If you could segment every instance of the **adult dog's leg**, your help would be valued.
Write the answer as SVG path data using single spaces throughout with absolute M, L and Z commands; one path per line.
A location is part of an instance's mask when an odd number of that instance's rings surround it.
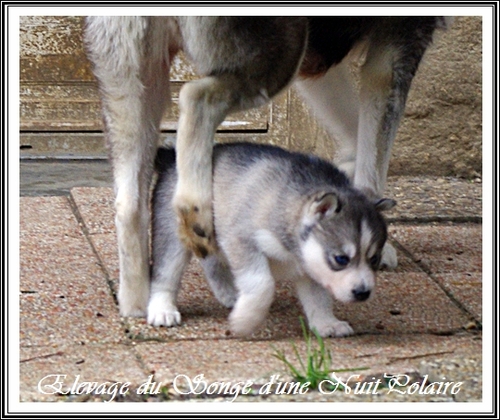
M 167 54 L 169 22 L 162 18 L 132 17 L 92 17 L 87 20 L 85 39 L 101 92 L 106 134 L 113 170 L 115 193 L 116 225 L 118 240 L 120 270 L 119 303 L 122 316 L 145 316 L 149 297 L 149 249 L 148 232 L 150 219 L 148 206 L 150 181 L 152 176 L 153 162 L 158 140 L 160 120 L 169 95 L 168 86 L 169 59 Z
M 391 150 L 398 126 L 403 113 L 409 88 L 423 54 L 431 41 L 434 30 L 439 24 L 439 17 L 411 18 L 390 18 L 382 22 L 377 29 L 372 33 L 365 62 L 361 69 L 361 85 L 359 97 L 351 81 L 346 60 L 331 68 L 323 77 L 301 80 L 297 84 L 299 91 L 310 105 L 329 131 L 339 143 L 336 161 L 340 168 L 347 172 L 357 187 L 370 191 L 381 198 L 384 192 Z M 392 268 L 397 265 L 397 257 L 394 249 L 388 242 L 384 248 L 382 263 Z
M 427 47 L 432 40 L 432 36 L 437 24 L 437 18 L 432 17 L 416 18 L 412 17 L 388 21 L 384 28 L 374 34 L 371 38 L 365 62 L 360 71 L 360 113 L 358 133 L 358 147 L 354 180 L 355 186 L 372 191 L 377 196 L 383 196 L 386 182 L 391 150 L 404 109 L 411 83 Z M 397 253 L 390 243 L 386 243 L 382 256 L 382 264 L 391 268 L 397 267 Z
M 290 83 L 296 72 L 304 51 L 307 37 L 307 22 L 304 18 L 284 17 L 269 18 L 233 17 L 186 17 L 179 20 L 186 51 L 200 72 L 208 77 L 185 84 L 181 91 L 179 99 L 180 113 L 176 144 L 178 179 L 174 202 L 180 221 L 180 236 L 186 245 L 199 256 L 205 256 L 215 249 L 212 214 L 212 149 L 215 132 L 228 113 L 262 105 Z
M 294 85 L 301 96 L 309 106 L 319 121 L 333 137 L 338 145 L 335 158 L 335 164 L 353 180 L 356 161 L 358 120 L 359 116 L 359 95 L 354 85 L 348 66 L 348 61 L 344 60 L 337 65 L 330 68 L 327 73 L 319 77 L 297 79 Z
M 300 79 L 295 84 L 300 94 L 310 106 L 319 120 L 336 141 L 338 145 L 334 163 L 354 181 L 356 170 L 356 165 L 358 157 L 367 152 L 362 149 L 358 150 L 359 99 L 359 95 L 354 86 L 348 66 L 348 61 L 344 60 L 339 64 L 331 68 L 324 76 L 307 79 Z M 382 265 L 392 268 L 397 267 L 397 256 L 394 248 L 388 241 L 384 247 L 382 258 Z M 375 190 L 371 186 L 370 191 Z
M 365 64 L 361 67 L 360 78 L 360 114 L 358 134 L 358 148 L 354 181 L 357 187 L 370 189 L 378 196 L 382 196 L 384 192 L 392 146 L 404 109 L 411 83 L 426 49 L 432 40 L 432 36 L 438 24 L 438 17 L 411 17 L 398 19 L 389 18 L 384 26 L 373 34 L 369 44 Z

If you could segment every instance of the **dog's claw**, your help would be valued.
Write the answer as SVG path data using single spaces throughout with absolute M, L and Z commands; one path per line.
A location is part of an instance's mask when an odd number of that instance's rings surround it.
M 199 224 L 195 224 L 194 226 L 193 224 L 193 229 L 194 233 L 200 237 L 201 238 L 207 238 L 207 235 L 205 231 Z
M 148 314 L 147 321 L 150 325 L 158 327 L 163 326 L 168 327 L 172 327 L 177 326 L 181 324 L 181 314 L 177 311 L 171 311 L 173 312 L 163 311 L 165 312 L 154 314 Z

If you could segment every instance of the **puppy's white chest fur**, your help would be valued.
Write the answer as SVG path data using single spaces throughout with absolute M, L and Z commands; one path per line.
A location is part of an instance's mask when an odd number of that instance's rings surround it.
M 285 248 L 279 239 L 270 231 L 266 229 L 260 229 L 255 232 L 254 237 L 258 246 L 261 251 L 268 259 L 269 265 L 274 278 L 277 279 L 292 279 L 303 275 L 304 272 L 300 263 L 296 256 Z
M 258 229 L 254 234 L 254 238 L 259 249 L 269 258 L 280 261 L 284 262 L 293 258 L 293 254 L 292 254 L 287 250 L 285 248 L 277 237 L 270 231 L 266 229 Z

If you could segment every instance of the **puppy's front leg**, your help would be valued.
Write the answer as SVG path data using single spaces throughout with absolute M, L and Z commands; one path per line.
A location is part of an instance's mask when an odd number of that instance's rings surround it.
M 355 332 L 347 322 L 338 320 L 334 315 L 332 309 L 333 304 L 332 299 L 327 291 L 319 284 L 307 277 L 301 277 L 296 280 L 296 289 L 300 300 L 307 318 L 309 327 L 316 330 L 322 337 L 332 336 L 337 337 L 352 335 Z

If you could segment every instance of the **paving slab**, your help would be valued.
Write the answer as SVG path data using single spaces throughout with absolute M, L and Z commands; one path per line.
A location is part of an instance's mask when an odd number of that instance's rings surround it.
M 73 345 L 41 346 L 34 346 L 21 347 L 20 358 L 21 401 L 26 402 L 30 401 L 59 402 L 66 398 L 58 391 L 65 392 L 74 387 L 75 382 L 81 386 L 82 382 L 117 383 L 125 383 L 138 384 L 147 380 L 147 376 L 130 345 L 117 344 L 111 345 L 100 343 L 82 343 Z
M 302 313 L 292 285 L 286 282 L 277 285 L 276 297 L 267 320 L 260 330 L 249 339 L 235 339 L 228 330 L 228 310 L 217 302 L 204 279 L 200 265 L 193 259 L 184 277 L 178 303 L 184 322 L 177 328 L 152 328 L 142 319 L 120 318 L 115 298 L 119 275 L 115 232 L 112 188 L 73 188 L 70 196 L 21 198 L 20 245 L 20 401 L 105 401 L 106 395 L 52 395 L 39 393 L 38 382 L 47 375 L 62 374 L 73 380 L 105 382 L 130 382 L 131 389 L 145 383 L 151 374 L 154 381 L 165 384 L 162 393 L 139 398 L 133 391 L 116 399 L 123 401 L 160 401 L 215 402 L 232 400 L 225 395 L 182 395 L 172 388 L 173 382 L 203 374 L 206 381 L 251 381 L 261 386 L 273 375 L 279 375 L 282 381 L 294 381 L 285 365 L 273 355 L 282 350 L 294 365 L 299 365 L 294 349 L 304 358 L 307 351 L 299 320 Z M 325 339 L 326 348 L 331 352 L 333 370 L 366 368 L 362 371 L 339 372 L 343 380 L 357 372 L 366 382 L 385 374 L 408 374 L 414 382 L 422 381 L 423 374 L 464 382 L 458 395 L 424 395 L 389 393 L 352 395 L 345 392 L 325 395 L 313 390 L 304 395 L 260 395 L 238 396 L 239 401 L 283 402 L 288 401 L 326 402 L 339 401 L 482 401 L 482 336 L 479 324 L 482 320 L 482 239 L 480 183 L 465 183 L 458 180 L 413 178 L 390 182 L 389 192 L 400 202 L 399 213 L 390 213 L 390 241 L 398 248 L 399 265 L 396 270 L 379 272 L 375 297 L 362 304 L 335 304 L 335 315 L 350 322 L 356 333 L 353 337 Z M 442 201 L 437 212 L 435 201 Z
M 87 240 L 81 231 L 73 234 L 53 232 L 41 232 L 36 234 L 23 232 L 20 233 L 20 250 L 22 257 L 20 264 L 22 283 L 21 292 L 51 292 L 61 294 L 69 291 L 80 292 L 94 288 L 105 286 L 102 280 L 103 275 L 98 261 Z M 83 281 L 77 282 L 75 276 L 80 277 Z M 66 281 L 72 279 L 76 281 Z M 74 228 L 70 227 L 70 231 Z
M 443 289 L 447 290 L 456 300 L 460 302 L 473 317 L 480 322 L 482 322 L 482 305 L 483 301 L 482 278 L 482 272 L 473 272 L 471 273 L 462 273 L 440 274 L 434 276 L 437 281 L 443 286 Z M 492 298 L 492 296 L 488 296 L 487 298 Z
M 70 202 L 64 197 L 21 197 L 20 264 L 20 346 L 42 346 L 57 343 L 63 344 L 76 342 L 103 341 L 117 342 L 117 336 L 123 329 L 119 317 L 116 305 L 107 281 L 94 252 L 71 208 Z M 42 229 L 45 219 L 47 227 Z M 50 209 L 51 200 L 53 205 L 52 213 Z
M 482 184 L 480 179 L 466 180 L 450 177 L 445 178 L 424 176 L 418 177 L 402 177 L 389 177 L 385 194 L 389 198 L 396 200 L 397 204 L 387 215 L 388 221 L 430 221 L 434 220 L 441 221 L 453 219 L 464 221 L 479 221 L 482 214 Z
M 70 197 L 75 203 L 88 231 L 89 234 L 106 233 L 115 233 L 114 216 L 114 194 L 112 188 L 77 187 L 72 189 Z
M 289 370 L 274 356 L 277 350 L 284 352 L 289 361 L 298 367 L 300 365 L 293 346 L 302 355 L 307 354 L 306 344 L 301 337 L 294 338 L 268 341 L 224 339 L 210 341 L 208 346 L 194 340 L 182 340 L 170 343 L 138 343 L 135 347 L 150 370 L 155 372 L 155 379 L 166 384 L 172 383 L 177 376 L 182 376 L 177 379 L 179 386 L 187 384 L 183 374 L 192 379 L 202 374 L 208 383 L 218 381 L 251 381 L 257 384 L 266 384 L 272 375 L 280 375 L 281 381 L 292 381 Z M 481 341 L 472 336 L 465 335 L 452 337 L 434 335 L 408 334 L 386 336 L 368 335 L 340 338 L 330 338 L 325 341 L 331 352 L 333 369 L 339 378 L 346 380 L 353 375 L 364 377 L 376 376 L 384 373 L 391 374 L 418 372 L 422 360 L 429 360 L 458 357 L 470 357 L 481 351 Z
M 402 245 L 407 251 L 413 255 L 413 259 L 433 273 L 462 272 L 482 272 L 482 225 L 478 224 L 442 225 L 434 224 L 430 225 L 393 226 L 389 231 L 392 237 Z
M 30 233 L 35 235 L 41 232 L 45 232 L 62 233 L 66 235 L 82 235 L 80 226 L 75 223 L 75 218 L 68 201 L 67 197 L 37 197 L 32 199 L 25 197 L 21 197 L 19 209 L 20 213 L 20 233 Z

